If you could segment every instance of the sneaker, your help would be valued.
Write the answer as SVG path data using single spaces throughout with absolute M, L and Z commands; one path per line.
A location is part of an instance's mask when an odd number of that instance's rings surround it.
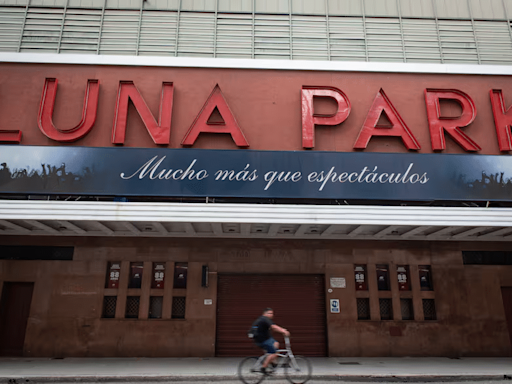
M 260 372 L 264 374 L 264 375 L 268 375 L 271 373 L 266 369 L 268 368 L 262 367 L 260 370 Z

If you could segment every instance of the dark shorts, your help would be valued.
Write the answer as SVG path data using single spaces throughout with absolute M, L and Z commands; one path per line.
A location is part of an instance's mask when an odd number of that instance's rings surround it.
M 256 343 L 257 346 L 263 349 L 268 353 L 272 354 L 276 353 L 276 350 L 274 344 L 276 341 L 275 339 L 271 338 L 268 339 L 261 343 Z

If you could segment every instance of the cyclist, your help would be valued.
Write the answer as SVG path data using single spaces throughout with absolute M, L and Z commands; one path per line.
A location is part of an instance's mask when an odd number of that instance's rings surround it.
M 276 331 L 283 334 L 285 336 L 289 336 L 290 334 L 286 329 L 274 324 L 272 320 L 274 315 L 273 308 L 266 308 L 261 315 L 253 324 L 253 328 L 257 327 L 257 330 L 254 336 L 254 340 L 257 346 L 265 350 L 268 354 L 262 365 L 261 371 L 266 374 L 267 373 L 266 369 L 269 364 L 273 363 L 277 357 L 277 349 L 279 348 L 279 344 L 272 336 L 271 331 Z

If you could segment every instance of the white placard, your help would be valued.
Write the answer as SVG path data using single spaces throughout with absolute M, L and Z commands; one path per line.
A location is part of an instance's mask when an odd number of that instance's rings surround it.
M 212 299 L 204 299 L 204 305 L 212 305 L 213 301 Z
M 339 300 L 340 299 L 330 299 L 330 312 L 333 313 L 340 313 Z
M 345 278 L 341 277 L 331 277 L 330 280 L 330 284 L 331 288 L 346 288 L 346 282 Z

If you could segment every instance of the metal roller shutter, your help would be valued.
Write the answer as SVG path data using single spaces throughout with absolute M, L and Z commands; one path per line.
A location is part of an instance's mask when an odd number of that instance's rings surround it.
M 255 275 L 228 274 L 219 276 L 218 281 L 216 355 L 224 357 L 257 355 L 261 352 L 247 336 L 247 331 L 255 319 L 260 316 L 263 309 L 267 307 L 273 308 L 275 312 L 274 322 L 290 331 L 292 348 L 295 354 L 311 356 L 326 356 L 327 347 L 326 342 L 326 317 L 324 276 L 320 275 Z M 283 345 L 284 341 L 281 334 L 274 334 L 275 339 Z

